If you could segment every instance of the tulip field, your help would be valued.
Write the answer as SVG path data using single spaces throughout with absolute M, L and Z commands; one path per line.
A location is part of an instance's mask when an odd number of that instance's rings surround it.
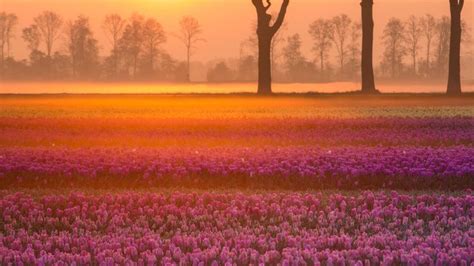
M 474 96 L 469 94 L 458 99 L 432 95 L 386 95 L 380 96 L 336 95 L 278 96 L 263 98 L 247 95 L 88 95 L 0 96 L 0 265 L 418 265 L 474 265 Z

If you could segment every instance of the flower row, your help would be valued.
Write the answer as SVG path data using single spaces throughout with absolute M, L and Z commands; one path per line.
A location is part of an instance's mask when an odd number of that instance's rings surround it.
M 249 194 L 235 193 L 173 193 L 165 194 L 143 193 L 126 193 L 91 195 L 79 194 L 32 197 L 24 194 L 3 194 L 0 200 L 0 264 L 53 264 L 57 263 L 98 264 L 141 264 L 220 265 L 276 264 L 289 265 L 344 264 L 408 264 L 441 265 L 445 264 L 468 265 L 474 261 L 474 197 L 471 190 L 459 196 L 435 195 L 405 195 L 394 192 L 388 194 L 365 192 L 356 196 L 286 193 Z
M 251 148 L 209 148 L 201 149 L 179 148 L 151 149 L 87 148 L 78 149 L 48 148 L 12 148 L 0 150 L 0 175 L 3 179 L 3 187 L 36 184 L 41 186 L 56 185 L 104 185 L 111 188 L 115 185 L 136 186 L 178 186 L 182 185 L 201 186 L 249 187 L 324 188 L 398 188 L 407 189 L 450 188 L 455 189 L 472 187 L 473 183 L 474 169 L 473 164 L 474 148 L 459 146 L 447 148 L 339 148 L 333 149 L 293 148 L 273 148 L 269 149 Z
M 232 120 L 220 119 L 175 119 L 153 118 L 124 119 L 120 118 L 107 119 L 81 118 L 71 117 L 67 119 L 43 118 L 28 119 L 24 118 L 2 118 L 0 122 L 0 146 L 8 146 L 76 146 L 171 146 L 175 145 L 202 146 L 239 146 L 243 145 L 268 146 L 293 146 L 297 145 L 314 146 L 372 146 L 376 145 L 393 146 L 435 146 L 472 145 L 474 141 L 474 118 L 468 117 L 444 118 L 403 118 L 319 119 L 236 119 Z

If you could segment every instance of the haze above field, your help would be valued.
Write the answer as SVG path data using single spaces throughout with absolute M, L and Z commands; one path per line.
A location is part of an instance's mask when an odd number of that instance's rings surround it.
M 82 14 L 89 17 L 97 38 L 101 44 L 101 55 L 107 54 L 110 48 L 100 26 L 105 15 L 112 13 L 118 13 L 127 17 L 134 13 L 138 13 L 155 18 L 164 26 L 166 33 L 173 33 L 178 31 L 178 20 L 185 15 L 193 15 L 202 23 L 207 42 L 201 45 L 199 50 L 196 54 L 194 60 L 199 61 L 205 61 L 222 58 L 238 57 L 240 44 L 242 40 L 253 34 L 251 25 L 256 20 L 254 8 L 249 0 L 229 0 L 225 1 L 211 0 L 103 0 L 99 1 L 89 0 L 1 0 L 0 10 L 17 14 L 19 18 L 19 28 L 21 29 L 31 24 L 34 16 L 44 10 L 53 10 L 68 19 L 72 19 Z M 302 35 L 303 45 L 302 49 L 308 57 L 312 56 L 310 39 L 307 32 L 310 23 L 319 18 L 329 18 L 342 12 L 359 21 L 360 13 L 359 1 L 349 0 L 335 0 L 331 1 L 313 0 L 295 0 L 291 2 L 287 20 L 289 34 L 298 33 Z M 449 15 L 449 0 L 385 0 L 375 2 L 374 8 L 376 24 L 375 40 L 378 44 L 375 51 L 379 57 L 384 50 L 379 46 L 382 29 L 390 17 L 397 17 L 404 19 L 411 15 L 423 15 L 427 13 L 437 16 Z M 184 59 L 185 53 L 177 39 L 170 36 L 164 47 L 169 53 L 179 59 Z M 12 48 L 12 54 L 18 58 L 28 58 L 28 52 L 26 45 L 20 38 L 21 33 L 17 33 Z M 467 1 L 463 13 L 464 20 L 472 27 L 474 26 L 472 1 Z M 271 12 L 276 12 L 281 0 L 275 0 Z

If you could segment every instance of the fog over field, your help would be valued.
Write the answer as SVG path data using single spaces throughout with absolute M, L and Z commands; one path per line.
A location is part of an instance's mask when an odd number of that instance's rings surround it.
M 185 84 L 187 83 L 169 83 L 165 84 L 141 83 L 71 83 L 11 82 L 0 84 L 0 94 L 56 94 L 61 93 L 76 94 L 85 94 L 90 93 L 97 94 L 144 94 L 149 93 L 154 94 L 197 93 L 201 94 L 226 93 L 255 93 L 255 84 L 251 83 L 227 83 L 223 84 L 201 83 Z M 298 93 L 315 92 L 322 93 L 345 92 L 356 91 L 360 89 L 360 83 L 354 82 L 332 82 L 334 83 L 301 84 L 303 83 L 290 84 L 278 83 L 273 85 L 275 93 Z M 446 85 L 441 83 L 383 83 L 378 85 L 378 89 L 382 92 L 387 93 L 444 93 L 446 89 Z M 474 83 L 463 85 L 463 92 L 474 92 Z

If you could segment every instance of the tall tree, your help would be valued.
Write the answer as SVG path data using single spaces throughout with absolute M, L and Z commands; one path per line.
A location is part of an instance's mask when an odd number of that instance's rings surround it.
M 299 34 L 295 34 L 287 38 L 287 44 L 283 50 L 284 62 L 285 60 L 286 73 L 290 81 L 295 81 L 296 79 L 298 67 L 304 59 L 301 50 L 301 39 Z
M 30 49 L 30 53 L 38 50 L 40 44 L 41 38 L 41 36 L 38 27 L 35 25 L 31 25 L 30 27 L 24 28 L 22 32 L 22 36 L 23 40 L 27 43 L 28 49 Z
M 352 22 L 350 18 L 345 14 L 341 14 L 341 15 L 333 17 L 332 21 L 334 28 L 333 40 L 336 47 L 339 59 L 340 67 L 340 72 L 342 78 L 344 76 L 345 58 L 347 54 L 346 40 L 350 32 Z
M 277 73 L 278 69 L 278 60 L 281 55 L 280 51 L 279 50 L 280 46 L 284 43 L 285 39 L 285 33 L 287 29 L 287 24 L 285 23 L 284 22 L 280 29 L 276 33 L 272 39 L 271 44 L 271 62 L 272 78 Z M 276 15 L 272 15 L 272 18 L 277 17 Z M 272 23 L 274 23 L 273 19 L 272 20 Z
M 67 46 L 71 62 L 72 72 L 73 78 L 87 79 L 93 77 L 96 73 L 96 68 L 98 64 L 98 50 L 97 41 L 94 37 L 89 23 L 89 19 L 83 16 L 79 16 L 74 22 L 68 22 L 66 29 L 67 29 Z
M 431 49 L 433 38 L 435 37 L 436 29 L 436 22 L 435 18 L 431 15 L 430 14 L 426 14 L 420 21 L 422 34 L 425 39 L 426 43 L 426 69 L 427 75 L 430 75 L 431 70 Z
M 115 77 L 118 73 L 119 55 L 119 41 L 123 33 L 126 23 L 126 22 L 120 15 L 116 14 L 110 14 L 112 15 L 107 15 L 103 23 L 103 29 L 110 42 L 112 47 L 111 54 L 112 59 L 113 63 L 113 74 Z
M 146 20 L 143 31 L 144 45 L 143 50 L 144 48 L 145 65 L 146 70 L 150 75 L 155 69 L 155 62 L 159 54 L 160 45 L 166 42 L 166 37 L 165 32 L 163 28 L 159 22 L 152 18 Z
M 6 51 L 7 57 L 10 57 L 11 53 L 11 41 L 13 37 L 14 39 L 14 30 L 18 23 L 18 17 L 14 14 L 10 13 L 12 14 L 7 14 L 7 16 L 5 26 L 5 33 L 6 47 Z
M 444 75 L 447 70 L 449 58 L 449 53 L 450 31 L 450 20 L 448 16 L 444 16 L 437 21 L 436 30 L 437 51 L 436 52 L 436 76 Z
M 0 39 L 1 67 L 3 72 L 4 67 L 4 63 L 6 58 L 10 57 L 11 47 L 11 40 L 14 36 L 14 29 L 18 23 L 18 17 L 14 14 L 2 12 L 0 14 Z
M 383 64 L 390 68 L 391 77 L 394 78 L 400 75 L 402 71 L 403 57 L 406 53 L 406 49 L 404 39 L 404 35 L 405 29 L 403 24 L 401 20 L 396 18 L 391 18 L 384 29 L 382 39 L 385 46 L 385 49 L 383 57 Z
M 309 32 L 314 41 L 313 50 L 319 58 L 321 75 L 322 73 L 324 76 L 326 62 L 329 55 L 329 52 L 332 46 L 332 42 L 334 34 L 334 28 L 331 20 L 319 19 L 315 21 L 310 25 Z
M 41 35 L 41 39 L 44 43 L 46 48 L 46 53 L 48 57 L 52 56 L 53 49 L 55 41 L 60 37 L 61 32 L 61 28 L 63 24 L 62 18 L 57 14 L 53 12 L 49 11 L 45 11 L 38 16 L 34 18 L 34 25 L 36 25 Z
M 256 9 L 257 15 L 257 27 L 258 49 L 259 56 L 258 63 L 258 94 L 271 94 L 272 92 L 271 48 L 272 40 L 282 25 L 284 21 L 289 3 L 289 0 L 283 0 L 278 17 L 271 26 L 272 16 L 267 12 L 271 6 L 271 0 L 266 0 L 266 4 L 264 4 L 264 0 L 251 0 Z
M 316 80 L 314 75 L 315 71 L 314 64 L 306 60 L 301 50 L 301 46 L 302 42 L 299 34 L 294 34 L 287 38 L 287 44 L 283 50 L 283 54 L 286 70 L 287 80 L 293 82 L 308 82 Z
M 361 0 L 362 20 L 362 30 L 363 34 L 362 41 L 362 56 L 361 63 L 362 85 L 362 92 L 370 94 L 377 93 L 375 85 L 374 73 L 373 66 L 373 39 L 374 31 L 373 8 L 373 0 Z
M 360 47 L 361 25 L 360 23 L 353 23 L 350 34 L 350 43 L 348 49 L 349 49 L 350 57 L 350 77 L 354 79 L 358 72 L 357 68 L 358 69 L 360 66 L 360 54 L 361 50 Z
M 462 31 L 461 14 L 464 4 L 464 0 L 449 0 L 450 4 L 451 22 L 450 52 L 449 57 L 449 73 L 448 80 L 447 93 L 451 95 L 457 95 L 462 93 L 461 87 L 460 62 L 461 39 Z
M 186 16 L 181 19 L 180 24 L 180 31 L 178 37 L 184 45 L 186 49 L 186 55 L 187 77 L 187 82 L 191 81 L 190 75 L 191 71 L 191 57 L 194 53 L 197 48 L 197 44 L 205 39 L 201 37 L 203 32 L 198 20 L 194 17 Z
M 417 73 L 417 59 L 420 47 L 420 39 L 422 35 L 422 29 L 418 18 L 414 16 L 410 16 L 408 20 L 405 24 L 406 34 L 405 34 L 407 45 L 408 50 L 411 57 L 412 61 L 413 74 L 416 75 Z
M 130 19 L 124 30 L 123 34 L 119 41 L 119 47 L 120 51 L 123 55 L 126 63 L 128 73 L 131 69 L 133 79 L 136 79 L 138 70 L 139 59 L 141 54 L 143 50 L 144 40 L 143 32 L 145 17 L 135 14 L 134 14 Z
M 277 31 L 272 39 L 270 48 L 271 60 L 272 78 L 276 74 L 277 66 L 277 62 L 278 58 L 282 55 L 279 51 L 280 45 L 284 43 L 286 39 L 285 36 L 285 32 L 287 29 L 287 24 L 284 22 L 279 30 Z M 252 24 L 252 35 L 241 44 L 241 49 L 247 48 L 254 54 L 252 54 L 256 59 L 258 56 L 258 39 L 255 33 L 257 29 L 257 21 Z M 272 14 L 272 18 L 270 23 L 275 23 L 275 19 L 277 18 L 277 14 Z

